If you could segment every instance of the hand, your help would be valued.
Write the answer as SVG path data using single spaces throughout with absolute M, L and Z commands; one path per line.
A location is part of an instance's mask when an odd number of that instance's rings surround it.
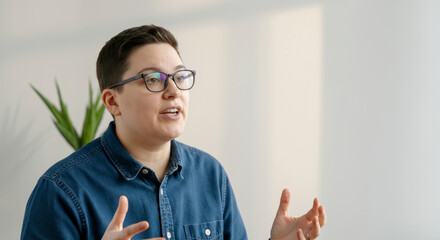
M 300 217 L 297 218 L 288 216 L 288 209 L 290 201 L 290 192 L 288 189 L 284 189 L 281 198 L 279 208 L 272 226 L 271 233 L 271 240 L 310 240 L 314 239 L 318 237 L 320 233 L 320 229 L 325 223 L 326 218 L 324 208 L 322 205 L 321 207 L 317 198 L 314 199 L 313 207 L 307 213 Z
M 128 210 L 128 199 L 124 196 L 119 197 L 119 204 L 117 209 L 112 220 L 108 226 L 101 240 L 129 240 L 135 235 L 146 230 L 149 226 L 148 222 L 144 221 L 131 225 L 123 229 L 123 224 L 126 214 Z M 155 238 L 149 240 L 165 240 L 162 238 Z
M 298 240 L 307 240 L 307 239 L 304 235 L 301 229 L 298 229 L 297 234 Z

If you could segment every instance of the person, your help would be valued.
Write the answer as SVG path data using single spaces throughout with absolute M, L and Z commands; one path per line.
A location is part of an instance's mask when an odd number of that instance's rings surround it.
M 54 165 L 39 179 L 28 201 L 23 222 L 21 239 L 216 239 L 247 239 L 247 235 L 228 176 L 220 163 L 209 154 L 174 139 L 182 134 L 188 115 L 189 91 L 195 84 L 196 71 L 186 68 L 179 53 L 177 40 L 168 30 L 154 24 L 126 29 L 108 41 L 100 52 L 97 61 L 97 76 L 102 94 L 101 98 L 106 108 L 114 118 L 103 135 Z M 325 221 L 324 207 L 315 199 L 309 212 L 298 218 L 288 216 L 290 193 L 286 188 L 282 194 L 279 208 L 274 220 L 270 235 L 272 240 L 285 239 L 316 239 Z

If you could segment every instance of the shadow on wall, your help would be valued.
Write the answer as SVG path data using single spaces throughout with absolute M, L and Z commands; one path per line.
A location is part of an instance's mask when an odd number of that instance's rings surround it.
M 0 165 L 1 163 L 0 172 L 0 189 L 2 189 L 2 194 L 7 195 L 14 189 L 11 187 L 6 187 L 16 180 L 17 174 L 24 165 L 30 160 L 32 155 L 35 154 L 47 138 L 47 131 L 44 131 L 34 136 L 30 136 L 32 126 L 34 121 L 30 118 L 23 128 L 19 129 L 18 125 L 20 105 L 18 104 L 12 112 L 10 111 L 9 107 L 2 113 L 3 117 L 0 121 Z

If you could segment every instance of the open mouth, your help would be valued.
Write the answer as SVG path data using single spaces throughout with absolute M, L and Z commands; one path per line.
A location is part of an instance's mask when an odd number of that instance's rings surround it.
M 162 114 L 173 115 L 177 115 L 179 112 L 180 111 L 176 108 L 170 108 L 162 112 Z
M 174 120 L 178 120 L 182 118 L 182 108 L 179 106 L 172 106 L 168 108 L 167 108 L 160 113 L 161 118 L 163 119 Z

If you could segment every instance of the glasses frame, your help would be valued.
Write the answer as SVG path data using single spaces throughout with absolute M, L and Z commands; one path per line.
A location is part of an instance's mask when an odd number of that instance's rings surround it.
M 193 87 L 195 83 L 195 79 L 196 71 L 194 70 L 183 69 L 175 72 L 171 74 L 169 74 L 162 72 L 158 71 L 147 73 L 143 73 L 127 79 L 123 80 L 108 87 L 110 89 L 117 87 L 122 85 L 136 80 L 140 78 L 143 78 L 146 88 L 151 92 L 160 92 L 164 91 L 167 87 L 169 78 L 171 78 L 174 82 L 176 86 L 179 90 L 189 90 Z M 153 73 L 161 73 L 167 76 L 165 80 L 164 87 L 162 90 L 158 91 L 153 91 L 148 88 L 146 80 L 146 76 Z M 191 87 L 187 89 L 183 89 L 179 87 L 175 81 L 174 76 L 178 73 L 183 71 L 188 71 L 192 73 L 193 75 L 193 82 Z

